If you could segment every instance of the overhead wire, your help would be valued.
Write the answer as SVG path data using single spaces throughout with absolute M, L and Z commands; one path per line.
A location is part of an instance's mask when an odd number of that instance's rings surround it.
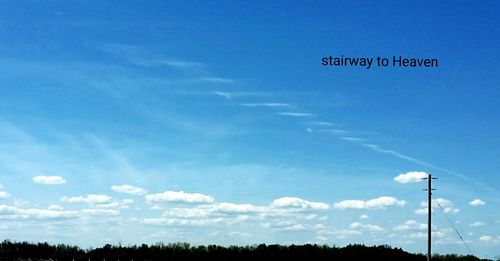
M 456 233 L 463 243 L 468 250 L 471 255 L 474 256 L 473 252 L 472 251 L 466 242 L 461 235 L 456 227 L 446 213 L 444 209 L 439 203 L 440 202 L 436 201 L 437 204 L 441 210 L 443 214 L 446 218 L 449 223 L 455 231 Z

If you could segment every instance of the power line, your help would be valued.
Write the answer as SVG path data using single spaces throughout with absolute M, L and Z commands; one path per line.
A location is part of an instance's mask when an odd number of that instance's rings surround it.
M 471 255 L 474 255 L 468 245 L 463 238 L 456 227 L 448 216 L 445 212 L 445 211 L 441 205 L 440 205 L 438 201 L 436 201 L 437 204 L 442 211 L 442 212 L 448 221 L 449 223 L 455 231 L 456 233 L 463 243 L 468 250 Z

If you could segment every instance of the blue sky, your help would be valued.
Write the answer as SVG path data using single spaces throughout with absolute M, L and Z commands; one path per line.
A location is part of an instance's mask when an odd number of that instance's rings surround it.
M 500 236 L 498 160 L 499 156 L 499 37 L 498 2 L 451 1 L 408 3 L 349 1 L 306 3 L 282 1 L 248 3 L 216 1 L 150 1 L 146 4 L 128 1 L 4 1 L 0 2 L 0 238 L 96 246 L 106 243 L 125 244 L 186 241 L 195 244 L 315 243 L 341 246 L 350 243 L 387 244 L 415 252 L 426 252 L 425 184 L 414 182 L 426 172 L 437 176 L 435 197 L 476 255 L 492 257 L 499 254 Z M 399 56 L 440 59 L 438 68 L 366 68 L 321 66 L 321 58 L 329 55 L 352 57 Z M 439 209 L 434 205 L 434 251 L 441 253 L 469 253 Z

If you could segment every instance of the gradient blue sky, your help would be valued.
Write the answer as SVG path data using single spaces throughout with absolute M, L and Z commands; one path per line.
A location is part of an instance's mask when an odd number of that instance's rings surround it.
M 0 1 L 0 239 L 59 242 L 89 247 L 108 243 L 121 244 L 187 241 L 194 244 L 315 243 L 341 246 L 350 243 L 387 244 L 415 252 L 425 252 L 425 184 L 409 182 L 424 172 L 438 176 L 435 195 L 476 256 L 500 255 L 499 172 L 500 26 L 498 1 L 450 1 L 407 3 L 360 1 L 329 1 L 310 3 L 282 1 L 244 3 L 236 1 L 25 1 Z M 439 58 L 439 68 L 338 68 L 321 66 L 321 57 L 333 55 L 353 57 L 402 56 Z M 435 253 L 469 253 L 438 208 L 434 208 Z

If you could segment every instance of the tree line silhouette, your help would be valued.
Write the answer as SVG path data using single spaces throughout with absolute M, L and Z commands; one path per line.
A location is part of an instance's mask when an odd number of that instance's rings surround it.
M 44 243 L 13 242 L 6 240 L 0 243 L 0 261 L 23 260 L 55 260 L 59 261 L 118 260 L 124 261 L 132 260 L 136 261 L 155 260 L 216 260 L 220 261 L 229 260 L 336 260 L 393 260 L 426 261 L 425 255 L 409 253 L 399 248 L 393 248 L 387 245 L 373 246 L 367 246 L 356 244 L 340 247 L 308 244 L 302 245 L 279 245 L 275 244 L 269 245 L 263 244 L 248 246 L 231 246 L 227 247 L 216 245 L 208 245 L 192 246 L 187 243 L 159 243 L 152 245 L 147 244 L 126 246 L 106 244 L 102 247 L 84 250 L 76 246 L 71 246 L 62 244 L 52 245 Z M 439 255 L 433 256 L 432 260 L 452 261 L 456 260 L 465 261 L 476 261 L 483 260 L 473 256 L 461 256 L 453 255 Z

